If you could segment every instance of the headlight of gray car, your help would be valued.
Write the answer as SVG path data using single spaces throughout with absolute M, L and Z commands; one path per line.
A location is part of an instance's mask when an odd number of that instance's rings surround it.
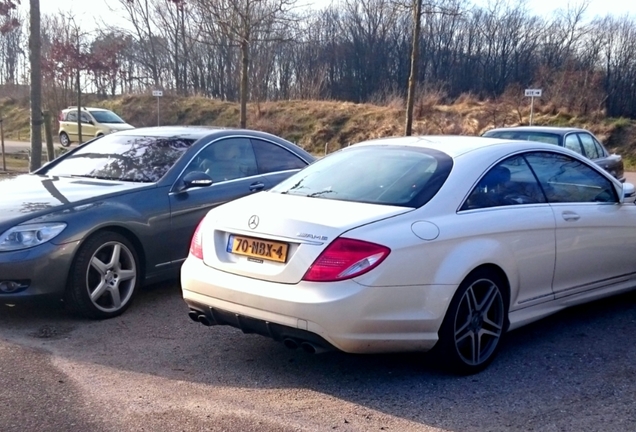
M 43 223 L 41 224 L 33 224 L 16 226 L 6 231 L 0 235 L 0 252 L 7 251 L 12 251 L 30 248 L 49 241 L 61 233 L 67 225 L 66 223 Z

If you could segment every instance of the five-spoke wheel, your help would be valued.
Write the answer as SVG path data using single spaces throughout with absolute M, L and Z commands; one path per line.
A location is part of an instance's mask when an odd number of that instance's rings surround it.
M 113 317 L 119 315 L 130 305 L 138 284 L 139 265 L 135 250 L 131 243 L 123 236 L 114 232 L 106 231 L 97 234 L 86 241 L 78 252 L 71 270 L 71 276 L 67 294 L 68 305 L 77 312 L 90 318 L 100 319 Z
M 450 305 L 440 331 L 440 354 L 445 362 L 456 372 L 469 374 L 481 371 L 492 361 L 499 346 L 503 335 L 505 331 L 507 307 L 504 283 L 498 275 L 484 270 L 477 270 L 467 277 L 458 289 Z

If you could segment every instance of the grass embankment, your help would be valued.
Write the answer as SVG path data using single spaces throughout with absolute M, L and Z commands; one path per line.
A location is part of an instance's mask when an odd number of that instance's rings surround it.
M 333 101 L 290 100 L 273 102 L 254 103 L 248 104 L 248 127 L 269 132 L 283 137 L 300 145 L 312 153 L 320 155 L 366 139 L 403 135 L 404 111 L 401 101 L 389 102 L 385 105 L 361 104 Z M 414 134 L 447 134 L 478 135 L 495 126 L 511 126 L 529 123 L 529 108 L 525 102 L 507 100 L 481 101 L 466 95 L 448 105 L 433 95 L 419 99 L 415 106 Z M 586 116 L 560 109 L 549 103 L 541 104 L 536 102 L 533 124 L 583 127 L 592 131 L 612 150 L 623 155 L 628 167 L 636 168 L 636 121 L 622 118 L 607 118 L 598 112 Z M 239 124 L 239 104 L 200 97 L 186 97 L 166 96 L 160 99 L 161 125 L 207 125 L 233 128 Z M 111 109 L 137 127 L 157 125 L 156 98 L 146 95 L 128 95 L 89 104 Z M 5 139 L 28 140 L 29 115 L 27 103 L 3 98 L 0 102 L 0 112 L 4 119 Z M 53 116 L 55 122 L 57 115 L 56 111 Z

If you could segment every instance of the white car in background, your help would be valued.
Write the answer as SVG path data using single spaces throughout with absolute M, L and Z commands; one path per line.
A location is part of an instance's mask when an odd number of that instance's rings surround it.
M 206 325 L 225 324 L 280 340 L 288 347 L 314 352 L 335 349 L 350 353 L 378 353 L 434 350 L 446 366 L 459 373 L 477 373 L 492 361 L 506 332 L 571 306 L 632 289 L 636 284 L 636 213 L 633 184 L 623 184 L 589 160 L 567 149 L 544 143 L 472 137 L 404 137 L 359 143 L 323 158 L 269 190 L 212 209 L 198 226 L 181 273 L 183 297 L 190 309 L 190 318 Z

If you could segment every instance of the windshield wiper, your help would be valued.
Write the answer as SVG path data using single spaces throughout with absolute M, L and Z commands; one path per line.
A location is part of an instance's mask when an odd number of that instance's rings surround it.
M 332 193 L 336 194 L 338 193 L 330 189 L 324 189 L 324 190 L 311 193 L 311 194 L 306 195 L 306 197 L 320 197 L 326 194 Z

